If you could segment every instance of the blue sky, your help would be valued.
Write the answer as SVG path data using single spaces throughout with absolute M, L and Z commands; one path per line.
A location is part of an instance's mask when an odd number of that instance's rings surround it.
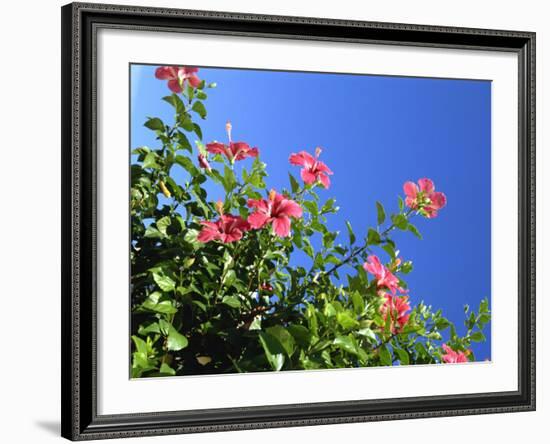
M 489 81 L 267 71 L 211 68 L 200 68 L 199 76 L 209 82 L 216 82 L 218 87 L 207 91 L 209 96 L 205 103 L 208 113 L 207 120 L 200 122 L 206 143 L 213 140 L 226 141 L 225 124 L 229 119 L 233 126 L 233 139 L 245 141 L 259 148 L 261 158 L 268 166 L 267 189 L 288 187 L 288 170 L 299 178 L 299 168 L 290 166 L 287 160 L 290 154 L 304 149 L 312 153 L 317 145 L 323 148 L 321 158 L 334 172 L 330 189 L 320 191 L 321 199 L 336 197 L 340 212 L 329 217 L 329 228 L 342 231 L 342 243 L 347 239 L 344 221 L 349 220 L 359 237 L 376 222 L 375 200 L 382 202 L 388 213 L 397 209 L 397 195 L 403 195 L 402 186 L 405 181 L 429 176 L 435 183 L 436 189 L 446 194 L 448 203 L 437 218 L 429 220 L 418 217 L 413 221 L 425 238 L 421 241 L 409 233 L 396 233 L 394 237 L 404 259 L 414 261 L 414 271 L 406 276 L 412 303 L 424 302 L 442 310 L 445 316 L 455 323 L 459 333 L 464 332 L 464 303 L 476 309 L 482 297 L 491 297 L 491 156 L 491 85 Z M 165 82 L 154 78 L 155 66 L 131 65 L 131 146 L 156 146 L 153 132 L 142 126 L 148 116 L 157 116 L 169 122 L 173 120 L 172 107 L 160 99 L 170 93 Z M 479 361 L 490 357 L 490 326 L 484 330 L 489 341 L 472 347 Z M 208 190 L 213 200 L 222 195 L 213 188 Z

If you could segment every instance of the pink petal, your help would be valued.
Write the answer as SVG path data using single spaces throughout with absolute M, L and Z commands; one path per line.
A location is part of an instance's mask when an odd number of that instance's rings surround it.
M 201 231 L 197 237 L 197 241 L 204 243 L 212 241 L 220 238 L 220 234 L 217 230 L 215 231 L 207 227 L 206 227 L 201 230 Z
M 201 221 L 200 224 L 212 230 L 218 230 L 218 225 L 216 222 L 206 221 Z
M 414 209 L 417 207 L 416 200 L 415 198 L 410 197 L 406 197 L 405 202 L 406 205 L 411 208 Z
M 403 185 L 403 189 L 406 196 L 412 199 L 415 199 L 418 193 L 418 188 L 416 184 L 410 181 L 408 181 Z
M 177 78 L 177 72 L 175 68 L 170 66 L 160 66 L 162 67 L 158 67 L 155 71 L 155 76 L 157 79 L 166 80 L 173 79 Z
M 435 188 L 434 184 L 432 180 L 426 178 L 418 179 L 418 183 L 420 187 L 420 190 L 428 194 L 432 193 L 435 189 Z
M 303 167 L 308 168 L 309 168 L 315 163 L 315 159 L 308 153 L 304 151 L 301 151 L 301 152 L 297 154 L 293 153 L 289 158 L 289 162 L 293 165 L 305 166 Z
M 285 199 L 281 204 L 278 210 L 281 214 L 286 216 L 297 217 L 297 218 L 302 216 L 303 211 L 299 204 L 292 200 Z
M 197 73 L 199 69 L 197 67 L 193 67 L 187 66 L 188 67 L 183 67 L 182 69 L 185 74 L 192 74 Z
M 242 237 L 242 233 L 240 230 L 236 229 L 229 233 L 223 234 L 221 235 L 221 239 L 223 243 L 231 243 L 240 240 Z
M 269 218 L 269 216 L 264 213 L 259 212 L 255 212 L 251 214 L 250 214 L 248 218 L 248 222 L 250 226 L 256 229 L 260 229 L 261 228 L 268 222 Z
M 197 87 L 200 85 L 201 81 L 196 75 L 192 74 L 187 79 L 190 85 L 196 88 Z
M 318 160 L 315 168 L 317 171 L 332 175 L 333 173 L 324 162 Z
M 182 92 L 182 88 L 180 87 L 179 80 L 177 79 L 172 79 L 168 81 L 168 86 L 171 91 L 175 93 L 180 93 Z
M 261 199 L 248 199 L 247 203 L 248 207 L 252 208 L 256 208 L 261 211 L 265 213 L 269 212 L 268 211 L 268 204 L 265 200 Z
M 325 189 L 328 189 L 330 185 L 330 178 L 325 174 L 319 174 L 319 176 L 318 177 L 322 184 Z
M 304 168 L 302 169 L 301 170 L 301 177 L 305 184 L 312 184 L 316 182 L 316 176 L 309 171 L 308 169 Z
M 247 153 L 249 157 L 257 157 L 259 155 L 259 151 L 257 147 L 255 147 L 251 149 Z
M 436 208 L 439 209 L 443 208 L 446 204 L 447 200 L 445 194 L 441 192 L 433 192 L 429 197 L 432 203 L 431 205 Z
M 285 216 L 281 216 L 276 218 L 273 220 L 273 230 L 277 235 L 281 237 L 285 237 L 289 235 L 290 233 L 290 227 L 291 223 L 289 218 Z
M 212 142 L 214 143 L 210 143 L 206 144 L 206 150 L 211 153 L 214 154 L 226 154 L 227 152 L 227 148 L 224 144 L 216 142 Z

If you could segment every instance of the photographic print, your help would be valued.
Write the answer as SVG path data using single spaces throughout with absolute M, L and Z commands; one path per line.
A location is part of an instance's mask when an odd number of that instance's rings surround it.
M 491 360 L 491 82 L 487 80 L 427 78 L 316 72 L 300 72 L 134 63 L 130 65 L 130 218 L 131 228 L 130 257 L 131 378 L 431 364 L 449 365 Z

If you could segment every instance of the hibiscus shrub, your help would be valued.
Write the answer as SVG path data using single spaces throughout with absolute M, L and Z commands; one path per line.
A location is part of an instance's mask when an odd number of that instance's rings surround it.
M 159 67 L 155 75 L 165 81 L 172 94 L 163 98 L 174 110 L 174 122 L 170 126 L 158 118 L 149 118 L 144 125 L 156 134 L 159 148 L 138 147 L 134 150 L 131 171 L 131 243 L 132 377 L 285 370 L 464 362 L 476 360 L 470 349 L 472 341 L 484 341 L 483 328 L 490 320 L 488 300 L 482 300 L 476 313 L 466 308 L 466 334 L 460 337 L 452 323 L 441 314 L 410 296 L 404 278 L 412 269 L 412 261 L 401 259 L 391 233 L 400 230 L 422 237 L 411 221 L 416 217 L 434 218 L 446 204 L 446 198 L 428 178 L 404 184 L 405 199 L 399 198 L 395 212 L 389 214 L 379 201 L 373 207 L 373 227 L 362 228 L 358 236 L 347 222 L 347 240 L 343 245 L 337 232 L 327 229 L 326 219 L 338 211 L 333 198 L 322 200 L 317 191 L 329 189 L 331 170 L 320 159 L 322 151 L 289 153 L 289 169 L 300 168 L 301 181 L 289 172 L 289 189 L 273 190 L 267 186 L 266 164 L 261 161 L 259 149 L 232 139 L 231 123 L 226 126 L 227 142 L 204 143 L 198 120 L 206 118 L 207 90 L 216 85 L 200 80 L 196 67 Z M 223 201 L 212 202 L 203 186 L 210 180 L 226 194 Z M 311 266 L 293 264 L 291 258 L 299 249 L 310 258 Z M 176 165 L 185 169 L 187 179 L 180 183 L 173 178 Z M 311 240 L 315 235 L 323 240 L 315 248 Z M 199 138 L 194 147 L 189 138 Z

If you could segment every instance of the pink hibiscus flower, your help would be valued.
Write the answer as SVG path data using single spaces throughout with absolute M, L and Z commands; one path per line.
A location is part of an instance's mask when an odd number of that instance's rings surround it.
M 367 257 L 367 262 L 364 263 L 363 268 L 368 272 L 375 276 L 377 283 L 378 288 L 386 288 L 391 291 L 394 296 L 398 290 L 400 293 L 406 293 L 406 290 L 399 286 L 399 281 L 397 277 L 384 265 L 380 262 L 379 258 L 375 255 L 371 255 Z
M 273 232 L 279 236 L 284 237 L 288 236 L 290 232 L 291 222 L 290 217 L 298 218 L 302 216 L 302 208 L 294 201 L 289 199 L 282 195 L 276 193 L 275 190 L 271 190 L 269 194 L 268 200 L 260 199 L 256 200 L 252 199 L 248 199 L 248 206 L 256 210 L 248 216 L 248 222 L 252 228 L 259 229 L 270 223 L 272 224 Z
M 391 320 L 390 323 L 391 332 L 395 334 L 401 332 L 411 316 L 407 312 L 411 310 L 408 296 L 392 296 L 388 294 L 384 294 L 385 301 L 381 307 L 380 312 L 385 322 L 386 322 L 389 315 Z
M 246 142 L 233 142 L 231 138 L 231 132 L 232 126 L 230 122 L 227 122 L 226 127 L 227 135 L 228 133 L 229 144 L 220 143 L 215 141 L 206 145 L 207 151 L 213 154 L 222 154 L 232 163 L 235 161 L 242 160 L 248 157 L 258 157 L 259 151 L 257 147 L 251 148 Z
M 184 88 L 187 81 L 191 86 L 196 88 L 200 85 L 201 81 L 196 74 L 198 72 L 198 68 L 194 67 L 176 66 L 161 66 L 156 69 L 155 74 L 155 78 L 162 80 L 168 80 L 168 86 L 171 91 L 175 93 L 181 93 L 183 90 L 182 85 Z
M 435 187 L 433 181 L 426 178 L 418 179 L 418 186 L 414 183 L 410 181 L 406 182 L 403 187 L 406 197 L 405 201 L 406 205 L 412 209 L 418 209 L 428 218 L 433 218 L 437 216 L 439 210 L 446 205 L 446 197 L 444 193 L 435 191 Z
M 215 240 L 219 240 L 224 243 L 236 242 L 242 238 L 244 232 L 250 230 L 250 226 L 247 221 L 238 216 L 220 214 L 220 218 L 216 222 L 208 221 L 201 221 L 203 227 L 197 238 L 199 242 L 206 243 Z
M 313 184 L 320 181 L 324 188 L 328 189 L 330 185 L 330 179 L 328 176 L 333 174 L 333 173 L 324 162 L 317 160 L 322 150 L 318 147 L 315 152 L 316 156 L 314 157 L 305 151 L 301 151 L 298 154 L 294 153 L 289 157 L 290 164 L 295 165 L 302 166 L 301 173 L 302 180 L 307 184 Z
M 454 351 L 452 348 L 445 344 L 443 344 L 442 347 L 445 352 L 442 356 L 443 362 L 448 363 L 463 363 L 468 362 L 467 356 L 469 353 L 469 351 L 465 352 L 458 351 Z

